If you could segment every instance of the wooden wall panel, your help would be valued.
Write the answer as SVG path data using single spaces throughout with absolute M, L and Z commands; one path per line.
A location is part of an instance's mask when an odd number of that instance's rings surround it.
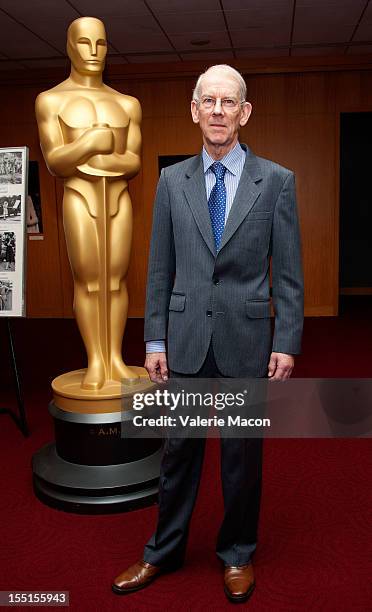
M 306 311 L 308 315 L 315 314 L 330 315 L 334 313 L 334 297 L 338 279 L 338 270 L 336 266 L 335 256 L 337 208 L 333 200 L 333 181 L 335 173 L 334 160 L 334 141 L 333 137 L 334 125 L 333 115 L 314 114 L 304 115 L 297 114 L 284 116 L 271 114 L 261 118 L 245 128 L 243 138 L 257 154 L 274 160 L 295 172 L 298 205 L 301 228 L 305 283 L 305 295 Z
M 34 317 L 63 317 L 63 310 L 62 293 L 63 289 L 61 281 L 60 236 L 56 212 L 57 202 L 55 181 L 48 171 L 39 150 L 37 132 L 35 132 L 33 145 L 30 152 L 30 159 L 39 160 L 40 191 L 42 206 L 43 230 L 44 236 L 42 241 L 35 241 L 28 237 L 27 254 L 27 316 Z M 27 142 L 28 146 L 30 142 L 28 138 Z
M 348 68 L 304 65 L 301 72 L 301 62 L 296 59 L 297 72 L 293 67 L 280 71 L 278 65 L 271 73 L 268 67 L 259 74 L 253 74 L 254 69 L 247 71 L 248 97 L 254 106 L 252 116 L 241 137 L 256 153 L 295 170 L 302 237 L 306 292 L 306 315 L 333 315 L 337 313 L 338 295 L 339 135 L 339 113 L 343 111 L 372 110 L 372 71 L 370 66 L 350 62 Z M 139 74 L 144 69 L 138 66 L 138 74 L 112 70 L 110 84 L 117 89 L 140 98 L 143 111 L 143 152 L 141 173 L 130 183 L 134 220 L 134 233 L 128 281 L 130 297 L 129 316 L 143 316 L 148 251 L 151 228 L 153 202 L 158 176 L 158 155 L 195 154 L 201 149 L 200 129 L 192 123 L 190 116 L 190 100 L 198 69 L 172 66 L 163 75 Z M 29 242 L 28 312 L 29 316 L 72 316 L 72 279 L 66 252 L 62 223 L 62 183 L 49 175 L 38 148 L 36 125 L 33 113 L 34 100 L 38 92 L 52 86 L 55 75 L 51 73 L 49 84 L 45 79 L 39 87 L 13 84 L 3 87 L 0 102 L 1 146 L 28 144 L 31 149 L 31 158 L 40 160 L 41 188 L 45 237 L 44 242 Z

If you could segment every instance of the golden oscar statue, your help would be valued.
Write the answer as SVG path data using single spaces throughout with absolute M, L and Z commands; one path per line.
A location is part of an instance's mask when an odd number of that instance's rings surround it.
M 67 52 L 71 62 L 71 72 L 69 78 L 51 89 L 40 94 L 36 101 L 36 114 L 42 151 L 47 165 L 51 173 L 64 179 L 63 219 L 68 253 L 74 281 L 74 312 L 87 353 L 88 369 L 64 374 L 53 381 L 54 396 L 61 409 L 70 410 L 68 398 L 75 398 L 74 409 L 86 411 L 96 402 L 120 397 L 121 389 L 127 386 L 133 390 L 146 384 L 147 374 L 143 368 L 126 366 L 122 357 L 122 341 L 128 312 L 128 295 L 126 281 L 130 255 L 132 230 L 132 208 L 127 182 L 140 171 L 141 134 L 140 130 L 141 108 L 137 99 L 114 90 L 103 83 L 102 77 L 107 49 L 107 42 L 104 24 L 96 18 L 82 17 L 72 22 L 67 32 Z M 114 409 L 112 403 L 107 410 Z
M 140 170 L 141 135 L 140 131 L 141 109 L 138 101 L 103 84 L 102 77 L 107 49 L 106 33 L 103 23 L 96 18 L 85 17 L 75 20 L 68 29 L 67 50 L 72 65 L 70 77 L 53 88 L 39 95 L 36 102 L 36 113 L 42 150 L 48 167 L 52 173 L 64 180 L 63 218 L 67 247 L 74 280 L 74 311 L 87 353 L 88 368 L 66 373 L 53 380 L 53 401 L 48 405 L 55 427 L 55 443 L 46 444 L 32 456 L 34 494 L 44 503 L 62 510 L 95 514 L 130 509 L 154 503 L 157 497 L 161 452 L 161 440 L 134 438 L 124 434 L 123 423 L 132 423 L 132 399 L 134 393 L 142 392 L 153 386 L 144 368 L 126 365 L 122 358 L 122 341 L 128 312 L 128 295 L 126 281 L 130 255 L 132 231 L 132 210 L 127 181 Z

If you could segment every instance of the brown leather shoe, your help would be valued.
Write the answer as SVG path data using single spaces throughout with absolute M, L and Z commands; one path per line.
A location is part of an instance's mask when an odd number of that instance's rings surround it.
M 241 566 L 226 566 L 224 576 L 224 590 L 227 597 L 231 602 L 237 603 L 246 601 L 251 595 L 255 587 L 255 583 L 252 563 Z
M 161 574 L 162 570 L 161 568 L 150 564 L 141 559 L 140 561 L 131 566 L 114 579 L 112 586 L 112 591 L 116 594 L 120 595 L 132 593 L 146 587 L 153 582 L 153 580 Z

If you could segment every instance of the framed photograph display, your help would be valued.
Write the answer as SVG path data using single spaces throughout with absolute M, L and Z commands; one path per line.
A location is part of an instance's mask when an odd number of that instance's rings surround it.
M 0 316 L 7 317 L 16 317 L 25 316 L 26 225 L 26 209 L 28 190 L 28 147 L 23 147 L 0 148 Z

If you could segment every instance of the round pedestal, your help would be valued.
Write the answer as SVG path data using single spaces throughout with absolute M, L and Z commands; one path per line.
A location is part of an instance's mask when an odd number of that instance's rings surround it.
M 52 507 L 71 512 L 91 514 L 120 512 L 146 506 L 156 502 L 161 458 L 161 441 L 157 439 L 135 439 L 121 438 L 121 422 L 123 418 L 131 419 L 131 412 L 82 413 L 62 410 L 52 401 L 48 408 L 54 420 L 56 439 L 55 444 L 48 444 L 34 454 L 32 463 L 34 491 L 37 497 L 43 502 Z
M 96 390 L 87 390 L 82 387 L 83 382 L 86 372 L 86 368 L 65 373 L 55 378 L 52 382 L 53 395 L 55 404 L 64 411 L 83 413 L 93 413 L 118 412 L 126 409 L 130 409 L 132 400 L 133 394 L 147 391 L 156 386 L 149 379 L 148 374 L 144 367 L 131 366 L 131 369 L 137 378 L 130 381 L 123 379 L 122 381 L 114 380 L 107 380 L 103 386 Z

